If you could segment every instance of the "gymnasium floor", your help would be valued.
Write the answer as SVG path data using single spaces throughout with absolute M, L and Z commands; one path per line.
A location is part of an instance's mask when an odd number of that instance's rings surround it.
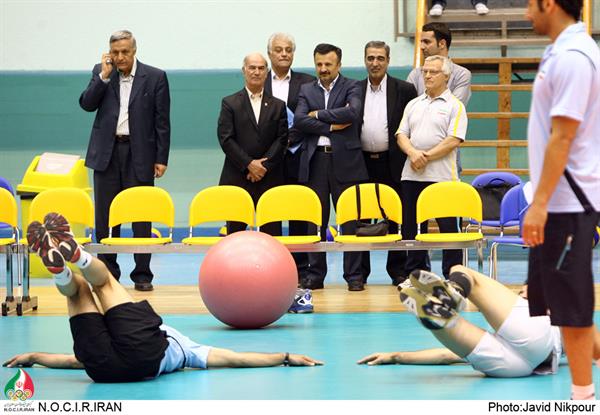
M 175 327 L 196 341 L 242 351 L 287 351 L 307 354 L 327 362 L 323 367 L 299 368 L 223 369 L 206 371 L 188 370 L 162 376 L 155 380 L 128 384 L 94 384 L 80 370 L 56 370 L 37 367 L 26 370 L 35 382 L 35 399 L 99 399 L 110 400 L 143 399 L 406 399 L 420 400 L 441 399 L 568 399 L 570 384 L 567 366 L 562 363 L 558 375 L 510 379 L 487 378 L 465 365 L 443 366 L 359 366 L 355 362 L 364 355 L 378 351 L 413 350 L 439 346 L 432 335 L 420 326 L 412 315 L 402 311 L 395 288 L 389 285 L 384 269 L 385 254 L 377 252 L 372 257 L 373 273 L 365 292 L 348 293 L 341 281 L 341 255 L 330 255 L 330 269 L 326 289 L 315 293 L 315 315 L 287 315 L 266 329 L 240 331 L 227 328 L 210 315 L 202 314 L 203 308 L 195 285 L 196 275 L 201 258 L 190 255 L 156 255 L 152 261 L 156 275 L 156 290 L 149 294 L 133 293 L 137 299 L 147 298 L 163 316 L 166 323 Z M 40 297 L 40 308 L 36 315 L 0 317 L 0 356 L 2 360 L 19 352 L 28 351 L 70 352 L 72 345 L 63 301 L 56 293 L 49 280 L 35 279 L 31 290 Z M 523 260 L 503 261 L 500 271 L 500 279 L 507 284 L 518 284 L 524 277 L 527 263 Z M 0 368 L 0 385 L 4 385 L 15 374 L 15 369 Z M 463 316 L 477 324 L 485 324 L 480 312 L 466 312 Z M 132 267 L 133 261 L 124 255 L 120 259 L 125 276 Z M 600 385 L 600 370 L 594 369 L 595 383 Z M 595 271 L 600 264 L 599 253 L 595 252 Z M 600 312 L 596 311 L 595 321 L 600 325 Z M 439 271 L 439 261 L 435 260 L 432 267 Z M 131 286 L 125 277 L 124 285 Z

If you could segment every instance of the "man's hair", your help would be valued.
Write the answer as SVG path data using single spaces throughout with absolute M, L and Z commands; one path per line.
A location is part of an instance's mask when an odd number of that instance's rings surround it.
M 451 44 L 452 38 L 451 33 L 447 25 L 443 23 L 435 22 L 425 24 L 422 28 L 422 31 L 433 31 L 437 42 L 439 43 L 442 39 L 446 41 L 446 48 L 449 49 Z
M 583 4 L 583 0 L 555 0 L 556 4 L 566 13 L 577 21 L 579 21 L 581 16 L 581 12 Z M 544 8 L 541 0 L 537 0 L 539 9 L 543 12 Z
M 316 46 L 313 53 L 313 57 L 317 55 L 315 54 L 320 54 L 324 55 L 327 54 L 331 52 L 335 52 L 337 56 L 338 60 L 338 62 L 341 62 L 342 56 L 342 50 L 338 47 L 330 44 L 322 43 Z
M 261 53 L 257 52 L 254 52 L 247 55 L 243 58 L 243 66 L 244 68 L 247 64 L 247 61 L 250 56 L 255 55 L 260 56 L 260 57 L 264 62 L 264 63 L 268 70 L 268 63 L 266 59 Z
M 115 32 L 111 35 L 109 40 L 109 44 L 113 44 L 111 43 L 121 40 L 130 39 L 132 42 L 133 49 L 137 49 L 136 40 L 132 33 L 133 32 L 131 32 L 127 30 L 120 30 Z
M 376 48 L 381 49 L 381 48 L 385 49 L 386 53 L 386 55 L 389 59 L 390 55 L 390 47 L 385 42 L 381 41 L 369 41 L 365 46 L 364 51 L 364 55 L 366 56 L 368 47 L 369 48 Z
M 292 51 L 295 52 L 296 46 L 294 38 L 292 35 L 286 33 L 276 32 L 278 33 L 274 33 L 268 38 L 267 50 L 269 54 L 272 50 L 272 48 L 273 42 L 277 39 L 282 39 L 291 43 L 292 47 Z
M 426 58 L 425 58 L 424 62 L 436 61 L 437 60 L 442 61 L 442 66 L 441 70 L 445 75 L 450 76 L 452 69 L 450 63 L 450 59 L 444 56 L 438 55 L 434 55 Z

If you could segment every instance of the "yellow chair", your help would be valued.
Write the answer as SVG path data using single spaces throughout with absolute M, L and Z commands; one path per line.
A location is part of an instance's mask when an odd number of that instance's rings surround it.
M 270 189 L 261 196 L 257 204 L 256 217 L 256 223 L 259 231 L 261 226 L 271 222 L 287 221 L 291 220 L 309 222 L 316 225 L 318 232 L 314 235 L 282 236 L 274 237 L 285 245 L 297 245 L 321 242 L 320 229 L 322 222 L 322 209 L 320 201 L 316 193 L 311 189 L 305 186 L 299 185 L 282 185 Z
M 109 213 L 109 234 L 108 238 L 104 238 L 100 242 L 106 245 L 157 245 L 171 243 L 174 224 L 174 207 L 173 202 L 169 194 L 163 189 L 151 186 L 140 186 L 127 189 L 119 193 L 113 200 L 110 206 Z M 156 238 L 150 237 L 137 238 L 133 237 L 112 237 L 112 227 L 130 222 L 158 222 L 169 226 L 169 236 Z
M 461 242 L 474 241 L 483 239 L 483 234 L 481 233 L 482 211 L 482 202 L 480 197 L 475 188 L 466 183 L 453 181 L 435 183 L 425 188 L 419 196 L 416 207 L 417 223 L 418 224 L 431 219 L 449 217 L 459 217 L 470 218 L 474 220 L 478 223 L 478 231 L 466 233 L 461 232 L 453 233 L 420 233 L 420 226 L 418 226 L 418 233 L 415 239 L 424 242 Z
M 190 245 L 213 245 L 223 238 L 219 236 L 193 236 L 193 227 L 203 223 L 221 221 L 233 221 L 246 223 L 249 227 L 253 226 L 255 213 L 253 200 L 248 192 L 243 188 L 236 186 L 222 185 L 224 186 L 214 186 L 204 189 L 195 195 L 190 205 L 189 212 L 189 237 L 183 239 L 182 243 Z
M 336 209 L 336 220 L 338 233 L 334 238 L 335 242 L 346 243 L 386 243 L 398 241 L 402 239 L 401 231 L 399 226 L 398 233 L 379 236 L 367 236 L 345 235 L 341 234 L 341 225 L 359 219 L 383 219 L 377 200 L 376 192 L 374 183 L 360 184 L 361 217 L 358 218 L 356 191 L 356 187 L 352 186 L 346 189 L 340 196 L 337 202 Z M 394 189 L 384 184 L 379 184 L 380 202 L 383 209 L 389 220 L 393 221 L 401 225 L 402 221 L 402 206 L 400 198 Z
M 46 190 L 40 193 L 32 200 L 29 210 L 29 222 L 37 221 L 42 222 L 46 214 L 50 212 L 57 212 L 64 216 L 70 224 L 75 235 L 75 240 L 81 245 L 92 242 L 92 231 L 94 227 L 94 206 L 91 198 L 88 193 L 81 189 L 70 187 L 65 187 Z M 83 227 L 83 235 L 78 235 L 78 225 Z

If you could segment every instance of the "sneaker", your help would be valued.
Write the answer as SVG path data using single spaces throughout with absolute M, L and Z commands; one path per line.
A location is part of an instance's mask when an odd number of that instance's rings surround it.
M 64 259 L 70 262 L 76 262 L 79 260 L 81 253 L 78 243 L 74 240 L 74 236 L 66 219 L 58 213 L 48 213 L 44 219 L 44 225 L 54 244 L 60 252 Z
M 433 17 L 437 17 L 441 16 L 443 12 L 443 8 L 441 4 L 434 4 L 431 8 L 429 12 L 429 15 Z
M 27 239 L 30 251 L 36 253 L 41 259 L 45 267 L 53 274 L 58 274 L 64 271 L 65 267 L 65 260 L 55 245 L 49 233 L 44 225 L 37 221 L 33 221 L 27 228 Z
M 407 288 L 413 287 L 412 282 L 411 284 L 410 278 L 408 278 L 405 280 L 397 286 L 398 291 L 401 291 Z
M 459 314 L 453 309 L 449 308 L 445 305 L 436 297 L 427 294 L 414 287 L 410 287 L 402 290 L 400 294 L 400 300 L 407 309 L 414 314 L 427 329 L 432 330 L 437 330 L 445 328 L 450 328 L 454 326 L 458 320 Z
M 312 302 L 312 295 L 311 290 L 307 289 L 298 288 L 295 295 L 293 302 L 288 311 L 288 313 L 295 313 L 299 314 L 314 313 L 314 308 Z
M 440 300 L 445 306 L 459 312 L 465 309 L 466 305 L 466 301 L 464 297 L 454 285 L 454 284 L 431 272 L 422 270 L 414 270 L 410 276 L 410 280 L 413 286 L 427 294 L 429 294 Z
M 480 3 L 475 4 L 474 8 L 477 14 L 480 15 L 485 15 L 489 13 L 489 9 L 488 8 L 485 4 L 480 2 Z

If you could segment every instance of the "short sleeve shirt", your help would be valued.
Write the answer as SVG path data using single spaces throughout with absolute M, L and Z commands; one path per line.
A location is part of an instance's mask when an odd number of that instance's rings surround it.
M 584 23 L 578 23 L 567 27 L 545 51 L 533 87 L 533 95 L 528 126 L 528 146 L 530 175 L 534 193 L 537 188 L 542 172 L 545 154 L 551 132 L 552 118 L 558 116 L 566 117 L 581 122 L 569 152 L 567 168 L 597 211 L 600 210 L 600 125 L 600 52 L 596 43 L 587 33 Z M 548 205 L 548 211 L 556 213 L 582 212 L 583 208 L 565 179 L 562 175 Z
M 178 331 L 171 327 L 164 324 L 159 327 L 165 332 L 169 345 L 160 364 L 158 375 L 175 371 L 185 367 L 206 369 L 208 357 L 211 347 L 199 344 L 193 341 Z
M 449 136 L 465 141 L 468 122 L 465 108 L 462 102 L 447 89 L 439 96 L 432 99 L 425 93 L 410 101 L 406 106 L 402 120 L 396 134 L 402 133 L 410 139 L 412 146 L 421 151 L 428 151 L 436 146 Z M 402 180 L 431 182 L 452 181 L 458 180 L 455 149 L 444 157 L 429 162 L 424 169 L 417 171 L 413 170 L 409 161 L 405 162 L 402 174 Z

